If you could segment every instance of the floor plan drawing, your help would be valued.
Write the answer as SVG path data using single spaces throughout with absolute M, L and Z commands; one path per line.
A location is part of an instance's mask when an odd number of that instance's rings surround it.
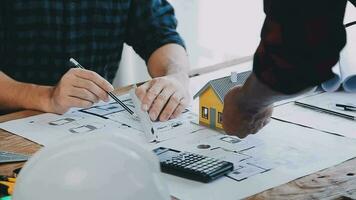
M 264 157 L 263 152 L 263 143 L 257 139 L 253 138 L 249 140 L 244 140 L 237 138 L 239 137 L 218 134 L 204 139 L 192 145 L 190 144 L 186 151 L 188 151 L 227 161 L 228 161 L 234 164 L 234 170 L 226 176 L 237 181 L 241 181 L 255 175 L 269 171 L 272 167 L 271 165 L 264 162 L 259 159 Z
M 88 133 L 99 129 L 105 127 L 105 125 L 100 123 L 93 123 L 91 124 L 87 124 L 72 128 L 71 128 L 68 130 L 72 133 Z
M 139 121 L 133 119 L 128 112 L 123 112 L 121 108 L 112 102 L 96 104 L 94 109 L 86 109 L 87 113 L 80 111 L 83 109 L 74 109 L 62 115 L 47 113 L 21 119 L 0 123 L 0 128 L 41 144 L 46 145 L 57 142 L 61 138 L 74 135 L 103 134 L 121 134 L 129 135 L 139 142 L 146 143 L 149 148 L 165 147 L 204 155 L 228 161 L 234 163 L 234 170 L 219 180 L 206 184 L 166 174 L 162 176 L 167 182 L 171 195 L 181 199 L 205 199 L 209 200 L 220 199 L 241 199 L 276 186 L 335 165 L 355 157 L 356 148 L 355 141 L 344 137 L 328 134 L 315 130 L 276 120 L 273 120 L 257 134 L 249 136 L 243 139 L 228 135 L 191 122 L 197 119 L 195 114 L 188 110 L 177 119 L 162 123 L 153 122 L 160 128 L 160 141 L 156 143 L 149 143 L 142 137 L 143 133 Z M 128 96 L 121 96 L 121 100 L 129 99 Z M 93 112 L 98 109 L 101 112 Z
M 83 118 L 79 117 L 63 117 L 65 118 L 57 119 L 53 121 L 48 122 L 49 125 L 56 126 L 60 126 L 70 123 L 74 122 Z
M 5 123 L 12 129 L 14 128 L 14 132 L 22 132 L 23 129 L 27 131 L 22 135 L 29 139 L 45 145 L 47 142 L 56 140 L 61 137 L 67 136 L 73 134 L 99 134 L 103 133 L 130 134 L 143 137 L 144 135 L 144 131 L 141 122 L 130 114 L 122 107 L 114 101 L 108 102 L 101 102 L 89 108 L 83 109 L 73 109 L 62 115 L 47 113 Z M 190 121 L 197 117 L 195 114 L 188 110 L 185 110 L 181 116 L 175 119 L 170 120 L 166 122 L 152 122 L 157 129 L 159 138 L 158 142 L 174 138 L 186 134 L 190 134 L 200 129 L 200 127 L 192 124 Z M 134 108 L 134 105 L 130 95 L 124 95 L 117 97 L 129 107 Z M 20 123 L 23 125 L 19 129 L 16 125 L 12 126 L 13 122 L 15 124 Z
M 127 112 L 126 111 L 122 106 L 115 102 L 111 102 L 109 103 L 97 105 L 86 109 L 82 109 L 78 111 L 84 113 L 93 115 L 104 118 L 105 119 L 110 119 L 106 116 L 111 115 L 117 113 L 123 112 Z M 134 106 L 131 99 L 126 95 L 121 98 L 123 98 L 122 101 L 125 105 L 129 107 L 134 108 Z

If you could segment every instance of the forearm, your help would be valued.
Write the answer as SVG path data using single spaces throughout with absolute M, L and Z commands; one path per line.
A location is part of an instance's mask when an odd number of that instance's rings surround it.
M 148 69 L 149 73 L 153 78 L 158 77 L 174 74 L 180 75 L 185 78 L 188 78 L 188 71 L 190 66 L 188 58 L 185 49 L 181 46 L 177 44 L 168 44 L 161 47 L 155 51 L 150 57 L 148 61 Z
M 189 62 L 185 50 L 182 46 L 175 44 L 168 44 L 159 48 L 152 54 L 148 60 L 148 71 L 153 79 L 149 81 L 137 88 L 136 93 L 142 103 L 142 109 L 149 112 L 150 117 L 153 121 L 158 119 L 161 121 L 166 121 L 169 119 L 178 117 L 190 102 L 190 97 L 188 88 L 189 84 L 188 69 L 189 71 Z
M 52 87 L 30 84 L 18 82 L 12 79 L 2 72 L 0 70 L 0 110 L 13 110 L 26 109 L 41 110 L 46 111 L 48 108 L 48 103 L 52 89 Z
M 309 91 L 313 88 L 309 88 L 300 92 L 294 94 L 288 95 L 272 90 L 272 89 L 257 79 L 254 73 L 252 73 L 244 85 L 241 91 L 243 95 L 239 96 L 242 98 L 239 101 L 240 103 L 249 109 L 256 110 L 258 110 L 265 107 L 271 106 L 275 102 L 294 97 Z

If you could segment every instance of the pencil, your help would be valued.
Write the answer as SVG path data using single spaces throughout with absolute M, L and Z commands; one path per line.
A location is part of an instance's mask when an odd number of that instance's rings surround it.
M 134 116 L 136 116 L 132 110 L 127 106 L 118 98 L 111 92 L 107 92 L 108 95 L 112 98 L 120 105 L 129 113 Z M 70 59 L 69 61 L 78 68 L 85 69 L 82 65 L 78 63 L 75 59 L 71 58 Z

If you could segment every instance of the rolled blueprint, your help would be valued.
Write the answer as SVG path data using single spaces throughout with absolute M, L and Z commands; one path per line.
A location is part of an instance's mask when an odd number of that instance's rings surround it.
M 356 92 L 356 26 L 351 26 L 347 28 L 347 43 L 340 55 L 340 66 L 343 84 L 343 87 L 346 92 Z
M 321 84 L 322 89 L 327 92 L 334 92 L 338 90 L 341 85 L 342 81 L 340 70 L 340 64 L 338 61 L 335 66 L 332 69 L 333 73 L 335 74 L 334 78 L 331 79 Z

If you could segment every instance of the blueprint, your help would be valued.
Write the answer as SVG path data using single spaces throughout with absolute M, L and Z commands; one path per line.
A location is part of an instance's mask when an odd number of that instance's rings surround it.
M 160 146 L 174 148 L 183 151 L 188 151 L 218 158 L 234 163 L 234 171 L 222 178 L 208 184 L 200 183 L 177 177 L 170 175 L 165 175 L 171 194 L 180 199 L 200 199 L 211 200 L 220 199 L 229 200 L 242 199 L 257 193 L 291 181 L 298 178 L 338 164 L 356 156 L 356 140 L 346 138 L 325 133 L 295 125 L 273 120 L 269 124 L 256 135 L 251 135 L 242 140 L 233 136 L 224 135 L 208 129 L 201 130 L 193 134 L 171 140 L 165 141 L 156 145 L 156 147 Z
M 16 134 L 40 144 L 45 145 L 51 142 L 54 142 L 63 137 L 69 136 L 73 134 L 103 134 L 107 133 L 122 134 L 129 134 L 143 139 L 144 133 L 141 122 L 135 118 L 134 118 L 123 108 L 118 104 L 112 101 L 107 103 L 102 102 L 96 105 L 86 109 L 73 109 L 62 115 L 47 113 L 12 121 L 1 123 L 0 128 Z M 194 126 L 190 121 L 197 117 L 197 116 L 187 109 L 183 113 L 179 118 L 173 119 L 166 122 L 154 122 L 155 126 L 157 129 L 158 142 L 174 138 L 181 135 L 192 133 L 201 128 L 198 126 Z M 119 97 L 128 107 L 135 108 L 129 95 L 124 95 Z
M 234 163 L 234 170 L 225 176 L 208 184 L 198 182 L 166 174 L 164 178 L 172 195 L 181 199 L 204 199 L 209 200 L 222 199 L 226 200 L 241 199 L 288 182 L 298 178 L 338 164 L 352 158 L 356 157 L 356 141 L 350 139 L 329 134 L 295 125 L 274 120 L 257 134 L 243 139 L 223 134 L 192 122 L 197 120 L 197 115 L 187 109 L 179 118 L 165 122 L 154 122 L 157 129 L 158 142 L 148 143 L 145 139 L 142 124 L 128 113 L 119 105 L 113 102 L 101 103 L 87 109 L 73 109 L 63 115 L 59 115 L 47 113 L 4 123 L 0 123 L 1 128 L 43 145 L 47 145 L 57 141 L 62 138 L 80 134 L 84 136 L 88 134 L 124 134 L 136 138 L 140 142 L 147 144 L 151 148 L 164 147 L 196 153 L 228 161 Z M 129 95 L 118 97 L 128 106 L 133 109 L 134 105 Z
M 292 123 L 298 124 L 319 130 L 334 134 L 352 138 L 356 138 L 356 132 L 355 134 L 356 125 L 356 121 L 318 111 L 318 109 L 312 109 L 299 106 L 292 103 L 286 104 L 275 108 L 272 116 L 277 119 Z M 346 111 L 340 108 L 335 106 L 336 103 L 350 105 L 355 105 L 355 100 L 356 96 L 354 93 L 338 92 L 332 93 L 324 93 L 309 97 L 298 100 L 298 102 L 311 105 L 322 109 L 326 109 L 352 117 L 356 117 L 355 112 L 353 111 Z

